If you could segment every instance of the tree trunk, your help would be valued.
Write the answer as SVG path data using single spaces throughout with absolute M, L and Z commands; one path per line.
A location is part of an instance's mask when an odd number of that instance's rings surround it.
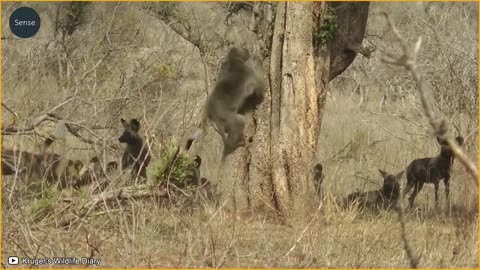
M 223 174 L 221 178 L 226 183 L 224 189 L 228 204 L 235 210 L 247 209 L 255 213 L 269 213 L 286 218 L 286 221 L 305 216 L 318 200 L 314 193 L 312 168 L 316 162 L 315 156 L 328 83 L 332 78 L 330 70 L 334 64 L 338 76 L 353 60 L 349 53 L 348 61 L 331 61 L 330 54 L 340 57 L 345 50 L 333 49 L 334 45 L 338 45 L 339 41 L 335 38 L 325 44 L 314 47 L 313 33 L 318 32 L 322 24 L 322 15 L 327 6 L 327 2 L 312 2 L 300 3 L 280 2 L 277 7 L 270 53 L 268 80 L 269 84 L 264 101 L 254 113 L 246 129 L 247 147 L 237 150 L 235 154 L 227 158 L 222 170 Z M 361 36 L 360 43 L 363 38 L 368 14 L 368 2 L 366 12 L 347 18 L 337 18 L 337 22 L 346 23 L 350 32 L 360 27 Z M 358 24 L 357 16 L 361 16 L 365 24 Z M 349 44 L 343 36 L 340 44 Z M 359 7 L 349 4 L 351 10 Z
M 284 216 L 289 217 L 294 213 L 301 215 L 306 208 L 305 204 L 314 193 L 311 188 L 310 174 L 314 159 L 318 133 L 316 129 L 318 118 L 318 94 L 315 79 L 315 60 L 312 39 L 312 35 L 314 28 L 313 9 L 317 4 L 312 2 L 306 3 L 292 3 L 286 2 L 279 4 L 275 23 L 270 70 L 270 77 L 272 84 L 272 111 L 270 120 L 271 128 L 270 144 L 271 148 L 271 172 L 275 202 L 278 209 Z

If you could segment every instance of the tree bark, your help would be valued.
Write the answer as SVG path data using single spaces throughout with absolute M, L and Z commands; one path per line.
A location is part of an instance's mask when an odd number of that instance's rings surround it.
M 282 217 L 288 222 L 306 216 L 318 200 L 314 193 L 312 168 L 316 162 L 315 156 L 328 83 L 334 77 L 344 71 L 357 55 L 346 49 L 351 43 L 342 34 L 325 44 L 314 47 L 313 33 L 319 31 L 322 23 L 322 16 L 328 4 L 324 2 L 314 2 L 300 3 L 280 2 L 277 7 L 270 53 L 269 65 L 267 77 L 268 85 L 264 101 L 254 113 L 245 131 L 247 147 L 237 150 L 235 154 L 227 158 L 222 170 L 223 174 L 221 179 L 227 183 L 224 189 L 229 204 L 235 211 L 246 209 L 256 214 L 271 214 Z M 357 44 L 359 35 L 363 39 L 368 11 L 368 4 L 365 12 L 354 15 L 349 11 L 359 7 L 354 5 L 347 5 L 348 9 L 340 13 L 353 16 L 349 18 L 337 18 L 337 21 L 349 26 L 338 26 L 339 30 L 348 28 L 347 33 L 357 30 L 353 39 Z M 336 57 L 343 61 L 333 61 L 331 55 Z M 331 75 L 333 67 L 337 74 Z M 345 46 L 339 50 L 336 45 Z M 356 24 L 360 20 L 365 23 Z

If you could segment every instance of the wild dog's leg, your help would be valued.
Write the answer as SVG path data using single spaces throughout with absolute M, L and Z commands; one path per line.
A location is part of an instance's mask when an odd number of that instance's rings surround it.
M 438 210 L 439 207 L 439 203 L 440 204 L 438 195 L 439 187 L 439 181 L 435 181 L 437 182 L 434 182 L 435 192 L 435 206 Z
M 450 190 L 449 192 L 450 186 L 450 174 L 447 174 L 445 178 L 444 179 L 445 189 L 445 193 L 446 197 L 447 205 L 450 206 L 449 194 Z
M 406 186 L 403 193 L 403 198 L 408 194 L 413 186 L 412 181 L 408 181 L 411 179 L 408 179 L 406 185 Z
M 418 182 L 416 182 L 414 186 L 414 189 L 409 199 L 410 208 L 413 208 L 415 198 L 422 188 L 424 184 L 424 182 L 420 181 Z

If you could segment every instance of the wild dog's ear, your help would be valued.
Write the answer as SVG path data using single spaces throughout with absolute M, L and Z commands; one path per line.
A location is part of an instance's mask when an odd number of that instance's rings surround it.
M 401 172 L 396 175 L 397 180 L 400 180 L 402 177 L 404 173 L 404 171 Z
M 201 165 L 202 161 L 200 156 L 198 155 L 197 154 L 194 158 L 193 163 L 195 168 L 199 168 Z
M 122 124 L 125 129 L 129 128 L 129 124 L 128 123 L 125 119 L 121 118 L 120 120 Z
M 133 130 L 136 132 L 138 132 L 140 128 L 140 124 L 138 120 L 136 119 L 132 119 L 130 122 L 130 126 L 132 129 Z
M 464 141 L 464 138 L 461 136 L 457 136 L 455 139 L 459 145 L 459 146 L 463 145 Z
M 319 173 L 322 173 L 323 171 L 323 165 L 322 167 L 321 163 L 317 163 L 314 167 L 314 170 Z
M 447 144 L 446 140 L 442 139 L 437 136 L 436 138 L 438 143 L 441 145 L 446 145 Z
M 77 171 L 80 172 L 84 166 L 83 162 L 79 160 L 75 160 L 77 161 L 74 161 L 74 166 Z
M 384 171 L 380 169 L 378 169 L 384 179 L 388 174 L 389 173 L 387 173 Z

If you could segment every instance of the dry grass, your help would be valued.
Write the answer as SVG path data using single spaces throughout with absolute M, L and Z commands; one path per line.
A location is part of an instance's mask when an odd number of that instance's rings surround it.
M 156 201 L 132 201 L 111 205 L 107 208 L 100 209 L 87 222 L 73 227 L 67 230 L 53 229 L 52 225 L 63 217 L 60 211 L 39 223 L 31 222 L 29 209 L 33 202 L 25 197 L 16 201 L 16 205 L 3 212 L 4 232 L 3 257 L 25 253 L 29 256 L 90 256 L 93 246 L 98 248 L 93 257 L 102 259 L 101 267 L 355 267 L 409 267 L 400 239 L 400 226 L 395 212 L 365 213 L 339 209 L 333 201 L 358 188 L 362 190 L 377 188 L 381 179 L 376 167 L 395 172 L 402 170 L 408 161 L 415 157 L 435 154 L 438 150 L 432 137 L 419 138 L 402 132 L 404 123 L 396 116 L 356 111 L 357 96 L 337 96 L 337 103 L 328 102 L 322 135 L 325 143 L 330 139 L 331 145 L 321 147 L 321 156 L 332 157 L 352 140 L 358 141 L 358 146 L 350 148 L 336 158 L 323 158 L 326 170 L 326 186 L 327 198 L 318 215 L 293 250 L 289 252 L 303 232 L 308 221 L 299 221 L 292 227 L 281 226 L 272 219 L 251 216 L 247 214 L 236 217 L 208 206 L 192 211 L 160 207 Z M 478 220 L 477 195 L 463 168 L 455 164 L 452 184 L 452 211 L 447 213 L 444 201 L 441 213 L 433 210 L 433 189 L 428 184 L 418 197 L 416 204 L 421 209 L 406 213 L 406 224 L 411 244 L 420 261 L 420 267 L 476 267 L 478 263 Z M 391 137 L 385 129 L 390 130 L 407 141 Z M 342 126 L 342 132 L 335 133 L 332 125 Z M 373 142 L 390 138 L 387 142 L 380 142 L 371 146 Z M 375 121 L 382 123 L 383 127 L 372 125 Z M 86 239 L 88 234 L 94 243 L 89 243 Z M 417 144 L 425 153 L 412 145 Z M 415 132 L 412 126 L 406 131 Z M 8 185 L 8 178 L 3 185 Z

